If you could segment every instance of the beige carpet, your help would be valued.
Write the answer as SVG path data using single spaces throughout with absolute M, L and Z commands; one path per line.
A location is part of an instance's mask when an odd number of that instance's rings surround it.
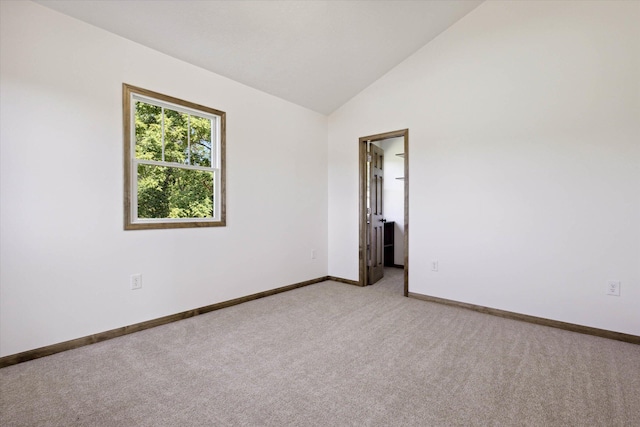
M 386 280 L 368 288 L 325 282 L 64 353 L 0 369 L 0 426 L 363 426 L 469 426 L 640 426 L 640 346 L 549 328 L 402 297 L 401 270 L 388 270 Z

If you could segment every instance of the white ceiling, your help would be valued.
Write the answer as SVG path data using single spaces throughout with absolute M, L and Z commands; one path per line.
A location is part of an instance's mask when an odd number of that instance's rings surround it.
M 389 1 L 189 1 L 152 1 L 146 0 L 104 1 L 35 0 L 43 5 L 159 51 L 263 91 L 324 114 L 332 112 L 479 5 L 483 0 Z

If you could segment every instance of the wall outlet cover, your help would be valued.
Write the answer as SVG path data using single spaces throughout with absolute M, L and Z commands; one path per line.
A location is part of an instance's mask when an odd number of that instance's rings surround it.
M 620 296 L 621 281 L 608 281 L 607 284 L 607 295 L 618 296 Z
M 131 290 L 135 290 L 143 288 L 142 287 L 142 278 L 141 274 L 134 274 L 130 276 L 130 282 Z

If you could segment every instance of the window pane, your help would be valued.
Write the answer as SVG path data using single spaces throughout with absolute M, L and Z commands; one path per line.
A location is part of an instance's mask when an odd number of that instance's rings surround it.
M 162 161 L 162 116 L 161 107 L 148 104 L 140 101 L 136 101 L 135 106 L 135 157 L 139 159 Z
M 190 126 L 191 164 L 193 165 L 211 167 L 212 139 L 212 128 L 210 119 L 194 116 L 190 116 Z
M 214 172 L 210 172 L 152 165 L 140 165 L 138 167 L 138 218 L 213 218 L 213 213 Z
M 174 162 L 184 164 L 188 164 L 188 127 L 189 115 L 165 108 L 165 161 L 170 162 Z

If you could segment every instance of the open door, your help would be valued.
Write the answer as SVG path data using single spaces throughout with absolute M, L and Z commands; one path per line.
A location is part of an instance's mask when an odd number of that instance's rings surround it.
M 409 296 L 409 279 L 408 271 L 409 265 L 409 129 L 402 129 L 396 131 L 360 137 L 358 141 L 359 147 L 359 240 L 358 248 L 359 273 L 358 286 L 366 286 L 379 280 L 384 275 L 384 245 L 383 190 L 384 175 L 383 170 L 384 150 L 371 144 L 373 142 L 402 137 L 404 141 L 404 153 L 396 154 L 404 158 L 404 176 L 397 178 L 403 180 L 404 198 L 404 296 Z M 372 153 L 370 147 L 374 150 Z
M 369 226 L 368 241 L 368 285 L 374 284 L 384 276 L 384 245 L 383 228 L 384 224 L 383 211 L 383 183 L 384 177 L 383 173 L 384 157 L 384 153 L 383 149 L 373 144 L 369 144 L 369 154 L 368 158 L 369 162 L 368 197 L 369 202 L 368 211 L 368 222 Z

